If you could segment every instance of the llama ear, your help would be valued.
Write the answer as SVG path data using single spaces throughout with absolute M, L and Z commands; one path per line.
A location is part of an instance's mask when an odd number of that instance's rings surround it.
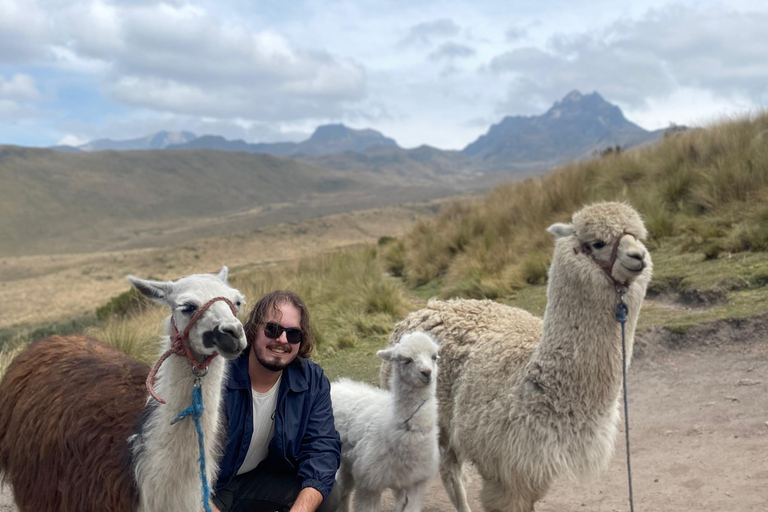
M 377 351 L 376 354 L 379 357 L 384 360 L 392 362 L 397 358 L 395 346 L 391 348 Z
M 227 266 L 223 266 L 219 273 L 218 272 L 217 278 L 221 280 L 223 283 L 228 285 L 228 268 Z
M 557 238 L 571 236 L 576 234 L 576 227 L 572 224 L 556 223 L 549 227 L 546 231 L 552 234 Z
M 165 302 L 167 297 L 171 290 L 173 282 L 166 282 L 146 280 L 130 275 L 126 277 L 130 283 L 140 292 L 145 296 L 150 299 L 157 301 Z

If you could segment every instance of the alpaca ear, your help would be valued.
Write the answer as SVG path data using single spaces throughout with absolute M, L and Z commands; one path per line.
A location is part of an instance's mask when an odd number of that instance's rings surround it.
M 552 234 L 557 238 L 571 236 L 576 234 L 576 227 L 572 224 L 556 223 L 549 227 L 546 231 Z
M 228 280 L 228 267 L 224 265 L 218 274 L 217 277 L 219 279 L 225 284 L 229 285 Z
M 397 358 L 395 346 L 391 348 L 377 351 L 376 354 L 379 357 L 384 360 L 392 362 Z
M 138 291 L 148 298 L 156 301 L 165 302 L 171 290 L 173 283 L 169 281 L 165 282 L 146 280 L 130 275 L 126 278 Z

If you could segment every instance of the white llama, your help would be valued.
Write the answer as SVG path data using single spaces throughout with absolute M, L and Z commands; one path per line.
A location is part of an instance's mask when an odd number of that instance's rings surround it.
M 12 486 L 20 512 L 95 512 L 105 510 L 127 512 L 185 512 L 202 510 L 198 438 L 193 419 L 170 425 L 178 413 L 190 405 L 195 378 L 190 361 L 207 368 L 207 375 L 201 379 L 204 413 L 200 421 L 204 435 L 207 480 L 214 482 L 223 431 L 219 418 L 225 362 L 218 354 L 229 360 L 238 356 L 246 346 L 245 330 L 236 316 L 244 295 L 227 284 L 227 267 L 217 275 L 193 275 L 174 282 L 148 281 L 129 276 L 131 283 L 147 297 L 167 305 L 172 313 L 165 325 L 169 335 L 162 340 L 163 353 L 171 348 L 173 334 L 179 354 L 188 348 L 187 357 L 170 356 L 157 370 L 156 393 L 166 404 L 147 396 L 148 367 L 97 341 L 80 336 L 53 337 L 35 342 L 11 363 L 0 385 L 0 470 Z
M 415 332 L 403 336 L 392 348 L 377 352 L 378 356 L 392 364 L 391 393 L 365 384 L 344 379 L 332 384 L 331 392 L 335 421 L 342 440 L 342 459 L 337 478 L 341 496 L 340 512 L 349 512 L 352 489 L 355 493 L 354 508 L 355 512 L 379 512 L 382 491 L 389 488 L 394 490 L 396 501 L 396 512 L 420 512 L 427 484 L 437 474 L 439 461 L 435 391 L 437 371 L 438 346 L 427 334 Z
M 622 379 L 622 346 L 621 325 L 616 321 L 617 289 L 626 290 L 624 298 L 630 310 L 626 324 L 627 365 L 631 356 L 635 327 L 652 270 L 650 257 L 641 242 L 647 234 L 639 215 L 630 206 L 620 203 L 597 203 L 574 214 L 572 224 L 555 224 L 547 230 L 557 236 L 547 289 L 548 302 L 543 321 L 522 310 L 489 301 L 467 300 L 433 301 L 397 325 L 390 339 L 393 344 L 403 333 L 418 329 L 431 333 L 441 344 L 441 371 L 437 385 L 440 443 L 442 452 L 441 475 L 449 497 L 459 512 L 470 512 L 462 480 L 462 463 L 468 460 L 475 464 L 483 480 L 482 502 L 486 511 L 532 512 L 536 501 L 543 497 L 554 479 L 595 473 L 606 467 L 612 455 L 619 417 L 618 403 Z M 385 362 L 381 370 L 383 387 L 391 370 Z

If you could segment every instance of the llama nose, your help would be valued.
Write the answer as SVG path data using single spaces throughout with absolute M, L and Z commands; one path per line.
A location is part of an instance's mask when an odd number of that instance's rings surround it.
M 647 253 L 643 250 L 635 250 L 627 253 L 628 258 L 629 257 L 638 260 L 642 265 L 644 269 L 644 265 L 645 267 L 644 259 Z
M 425 382 L 429 382 L 430 378 L 431 378 L 432 370 L 428 368 L 421 370 L 421 379 Z
M 238 338 L 242 337 L 243 333 L 243 328 L 241 324 L 231 326 L 223 327 L 220 329 L 223 334 L 231 336 L 233 338 Z

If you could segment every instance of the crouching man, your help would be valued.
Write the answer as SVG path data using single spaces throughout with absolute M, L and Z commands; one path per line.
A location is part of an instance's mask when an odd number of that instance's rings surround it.
M 338 489 L 334 487 L 334 478 L 340 462 L 340 437 L 335 428 L 330 396 L 330 384 L 319 365 L 308 359 L 315 345 L 309 323 L 309 314 L 303 300 L 293 292 L 280 290 L 271 293 L 260 299 L 250 314 L 245 326 L 249 346 L 238 359 L 230 362 L 228 379 L 225 383 L 224 399 L 227 428 L 227 442 L 213 496 L 213 504 L 220 512 L 334 512 L 339 504 Z

